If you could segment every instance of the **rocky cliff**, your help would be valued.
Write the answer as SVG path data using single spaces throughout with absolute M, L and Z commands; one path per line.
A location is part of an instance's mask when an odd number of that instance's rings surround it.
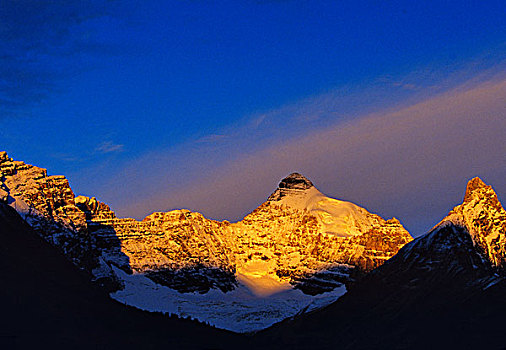
M 21 161 L 15 161 L 4 152 L 0 152 L 0 201 L 6 203 L 15 208 L 32 228 L 47 241 L 60 249 L 75 265 L 89 273 L 96 282 L 109 289 L 116 289 L 121 287 L 111 268 L 102 257 L 101 245 L 96 236 L 90 233 L 86 214 L 76 205 L 75 196 L 65 176 L 49 176 L 46 169 L 27 164 Z

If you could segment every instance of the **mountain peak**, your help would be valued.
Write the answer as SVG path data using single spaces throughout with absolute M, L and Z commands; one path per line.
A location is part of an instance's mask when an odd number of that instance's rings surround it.
M 480 190 L 484 189 L 488 189 L 492 187 L 486 185 L 479 177 L 475 177 L 469 181 L 466 188 L 466 192 L 464 198 L 464 202 L 469 202 L 474 197 L 473 194 L 474 194 Z
M 294 172 L 289 175 L 282 180 L 278 186 L 280 188 L 295 189 L 299 189 L 303 190 L 308 189 L 314 186 L 311 181 L 301 174 L 296 172 Z
M 463 203 L 455 207 L 442 221 L 436 228 L 444 227 L 450 223 L 456 226 L 465 228 L 471 237 L 475 246 L 481 255 L 486 259 L 494 266 L 506 272 L 506 213 L 492 187 L 485 184 L 480 178 L 476 177 L 468 182 Z
M 284 197 L 291 194 L 296 193 L 307 190 L 314 187 L 311 181 L 304 176 L 299 173 L 295 172 L 289 175 L 280 181 L 277 189 L 269 196 L 268 201 L 279 201 Z

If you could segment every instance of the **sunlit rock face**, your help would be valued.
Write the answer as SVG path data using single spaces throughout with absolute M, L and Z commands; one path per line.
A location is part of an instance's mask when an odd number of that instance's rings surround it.
M 235 225 L 240 249 L 237 255 L 237 272 L 247 274 L 259 274 L 251 266 L 263 266 L 265 275 L 284 281 L 288 279 L 290 283 L 311 294 L 330 290 L 342 283 L 348 283 L 357 275 L 371 270 L 391 257 L 406 243 L 412 239 L 397 220 L 387 221 L 382 219 L 375 222 L 361 235 L 341 236 L 326 232 L 326 227 L 321 225 L 318 219 L 311 211 L 269 201 L 262 205 Z
M 183 293 L 192 292 L 204 293 L 215 290 L 227 293 L 238 288 L 245 288 L 254 296 L 264 298 L 296 288 L 308 295 L 315 295 L 336 290 L 343 290 L 358 277 L 384 263 L 412 238 L 396 219 L 386 220 L 352 203 L 326 197 L 304 176 L 294 173 L 283 179 L 268 200 L 239 222 L 233 223 L 210 220 L 199 213 L 182 210 L 153 213 L 141 221 L 128 218 L 118 218 L 108 206 L 94 198 L 74 195 L 64 176 L 47 176 L 47 170 L 11 160 L 5 153 L 0 153 L 1 189 L 0 198 L 16 208 L 39 233 L 63 251 L 72 261 L 92 274 L 95 279 L 112 290 L 124 289 L 126 279 L 118 276 L 117 267 L 127 273 L 147 277 L 157 285 L 166 286 Z M 278 320 L 291 315 L 285 311 L 276 310 Z
M 89 250 L 90 241 L 87 236 L 87 225 L 84 213 L 76 207 L 73 193 L 66 178 L 62 176 L 48 176 L 46 169 L 33 166 L 20 161 L 15 161 L 4 152 L 0 152 L 0 179 L 1 199 L 16 209 L 39 234 L 55 245 L 63 247 L 68 253 L 68 257 L 80 266 L 88 266 L 89 262 L 84 261 L 83 253 Z
M 477 251 L 497 269 L 503 271 L 506 269 L 506 212 L 499 201 L 497 196 L 492 187 L 487 185 L 480 179 L 476 177 L 468 182 L 463 203 L 452 210 L 435 228 L 451 224 L 456 226 L 463 227 L 469 234 Z
M 78 196 L 76 200 L 78 207 L 82 209 L 88 219 L 88 229 L 104 247 L 103 257 L 107 262 L 130 272 L 143 273 L 160 284 L 185 292 L 197 291 L 206 293 L 211 288 L 217 288 L 226 291 L 235 288 L 235 267 L 232 236 L 228 228 L 229 224 L 206 219 L 200 213 L 193 213 L 187 210 L 176 210 L 165 213 L 153 213 L 141 221 L 117 218 L 107 205 L 92 198 Z M 120 244 L 114 244 L 119 240 Z M 191 274 L 192 268 L 195 273 Z
M 13 206 L 27 217 L 34 220 L 32 226 L 43 225 L 43 222 L 37 222 L 36 217 L 38 216 L 52 219 L 50 223 L 46 223 L 47 227 L 40 227 L 40 233 L 51 235 L 60 232 L 62 228 L 78 232 L 86 230 L 86 221 L 82 211 L 75 206 L 74 195 L 65 176 L 48 176 L 46 169 L 33 166 L 20 161 L 14 161 L 4 152 L 0 152 L 0 175 L 1 181 L 0 186 L 4 194 L 3 199 Z
M 207 219 L 200 214 L 184 210 L 177 210 L 166 213 L 153 213 L 141 221 L 117 218 L 108 206 L 93 198 L 77 197 L 76 202 L 88 218 L 88 227 L 103 243 L 108 237 L 120 239 L 121 247 L 113 254 L 110 246 L 106 260 L 124 269 L 128 267 L 137 273 L 145 273 L 159 283 L 184 291 L 207 291 L 211 288 L 219 288 L 225 291 L 233 289 L 237 280 L 249 285 L 257 294 L 269 294 L 288 288 L 292 285 L 312 294 L 328 291 L 352 281 L 355 276 L 373 269 L 394 255 L 411 237 L 396 219 L 387 221 L 351 203 L 336 200 L 323 196 L 303 175 L 293 174 L 281 181 L 279 189 L 293 190 L 297 193 L 285 193 L 280 200 L 268 200 L 238 223 L 219 222 Z M 189 267 L 199 271 L 196 278 L 204 287 L 199 286 L 195 281 L 185 286 L 174 270 L 181 270 L 181 276 L 187 275 Z M 225 273 L 218 274 L 216 268 Z
M 491 186 L 486 186 L 480 178 L 474 178 L 468 182 L 463 203 L 457 206 L 442 220 L 424 236 L 419 237 L 402 248 L 396 256 L 385 265 L 383 271 L 391 270 L 393 265 L 398 271 L 391 276 L 402 273 L 416 281 L 426 274 L 434 275 L 427 280 L 435 281 L 435 276 L 441 279 L 445 278 L 449 281 L 464 280 L 467 287 L 474 287 L 484 288 L 504 279 L 506 262 L 505 256 L 506 242 L 506 213 Z

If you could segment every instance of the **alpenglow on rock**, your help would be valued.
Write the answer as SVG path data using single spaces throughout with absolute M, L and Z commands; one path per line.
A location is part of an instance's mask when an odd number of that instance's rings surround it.
M 63 176 L 48 176 L 46 169 L 33 166 L 20 161 L 15 161 L 4 152 L 0 152 L 0 180 L 1 200 L 16 209 L 26 221 L 41 236 L 50 243 L 60 249 L 75 265 L 91 274 L 96 282 L 110 289 L 116 289 L 121 286 L 110 266 L 101 257 L 103 252 L 95 235 L 90 235 L 85 213 L 76 204 L 74 194 L 67 179 Z
M 295 173 L 282 180 L 279 187 L 269 199 L 239 222 L 233 223 L 210 220 L 199 213 L 183 210 L 153 213 L 140 221 L 128 218 L 118 218 L 108 206 L 94 198 L 75 196 L 64 176 L 47 176 L 46 170 L 13 160 L 4 153 L 0 153 L 0 186 L 2 198 L 25 215 L 26 220 L 48 241 L 61 249 L 73 262 L 93 275 L 94 279 L 114 292 L 113 297 L 126 303 L 145 309 L 187 314 L 226 328 L 242 331 L 257 330 L 296 313 L 313 302 L 320 307 L 334 300 L 358 277 L 384 263 L 412 238 L 396 219 L 386 220 L 352 203 L 325 197 L 305 176 Z M 212 308 L 212 316 L 203 316 L 202 310 L 210 305 L 204 298 L 201 310 L 189 304 L 187 300 L 173 309 L 166 296 L 155 294 L 164 291 L 186 298 L 182 293 L 222 293 Z M 269 302 L 271 295 L 285 295 Z M 250 295 L 246 300 L 238 295 Z M 231 313 L 230 308 L 233 303 L 235 311 Z M 250 304 L 256 299 L 264 301 Z
M 503 279 L 506 272 L 506 213 L 491 186 L 487 186 L 482 180 L 477 177 L 468 182 L 463 202 L 451 210 L 447 216 L 436 225 L 426 234 L 417 238 L 403 247 L 391 262 L 400 261 L 404 264 L 395 263 L 405 269 L 406 265 L 410 267 L 413 278 L 425 271 L 444 273 L 450 280 L 465 272 L 467 277 L 474 282 L 465 282 L 469 285 L 476 284 L 485 287 L 493 279 Z M 413 269 L 416 264 L 417 270 Z
M 472 239 L 475 247 L 486 260 L 490 262 L 492 266 L 504 272 L 506 269 L 506 212 L 499 201 L 497 196 L 492 187 L 485 184 L 480 178 L 477 177 L 472 179 L 468 182 L 464 199 L 462 204 L 454 208 L 435 228 L 451 224 L 462 227 L 468 232 Z

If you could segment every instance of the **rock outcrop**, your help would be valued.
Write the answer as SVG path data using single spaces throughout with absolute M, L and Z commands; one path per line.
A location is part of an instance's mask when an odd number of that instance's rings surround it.
M 281 199 L 287 195 L 292 194 L 296 191 L 301 190 L 306 190 L 314 186 L 311 181 L 304 176 L 298 173 L 293 173 L 283 179 L 279 184 L 277 190 L 269 196 L 268 201 L 277 201 Z

